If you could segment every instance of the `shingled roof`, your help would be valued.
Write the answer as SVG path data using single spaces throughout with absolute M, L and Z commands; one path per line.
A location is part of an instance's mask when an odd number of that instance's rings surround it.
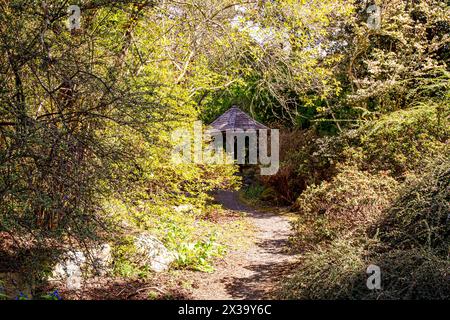
M 209 126 L 217 130 L 222 131 L 240 129 L 245 130 L 252 129 L 256 130 L 265 129 L 269 129 L 269 128 L 256 121 L 247 114 L 241 110 L 236 106 L 234 106 L 228 110 L 222 115 L 215 120 Z

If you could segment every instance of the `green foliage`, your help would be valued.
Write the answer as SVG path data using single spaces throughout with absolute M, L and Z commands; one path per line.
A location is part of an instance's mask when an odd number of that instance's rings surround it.
M 43 300 L 53 300 L 51 301 L 57 300 L 61 300 L 61 298 L 59 294 L 58 290 L 54 290 L 54 291 L 41 296 L 40 299 Z
M 133 238 L 132 236 L 126 236 L 120 238 L 120 242 L 115 244 L 112 252 L 114 273 L 119 276 L 128 278 L 132 278 L 140 276 L 144 276 L 148 274 L 148 270 L 145 270 L 140 266 L 136 263 L 134 258 L 137 253 L 136 248 L 134 245 Z
M 260 199 L 263 201 L 271 202 L 273 203 L 277 201 L 278 195 L 276 191 L 272 188 L 268 187 L 270 188 L 264 188 L 263 192 L 260 195 Z
M 277 189 L 278 197 L 289 203 L 294 203 L 296 199 L 308 186 L 329 180 L 338 173 L 337 168 L 338 163 L 356 167 L 360 170 L 375 173 L 383 171 L 397 179 L 402 179 L 405 175 L 420 171 L 426 166 L 429 159 L 437 156 L 448 150 L 449 124 L 448 120 L 449 109 L 440 104 L 431 103 L 418 105 L 412 108 L 388 113 L 377 120 L 367 121 L 356 129 L 346 129 L 338 135 L 330 136 L 322 136 L 313 130 L 282 132 L 281 137 L 280 170 L 276 175 L 262 178 L 264 185 Z
M 311 111 L 304 107 L 316 106 L 320 100 L 340 92 L 341 86 L 334 69 L 344 57 L 333 50 L 335 33 L 341 20 L 348 19 L 354 10 L 352 2 L 337 0 L 329 0 L 302 2 L 286 0 L 245 6 L 247 10 L 229 26 L 229 36 L 225 41 L 229 53 L 225 62 L 222 56 L 213 56 L 214 65 L 227 66 L 225 74 L 233 77 L 222 90 L 211 91 L 210 95 L 198 93 L 205 112 L 205 118 L 211 120 L 226 108 L 234 104 L 238 104 L 262 121 L 280 120 L 292 124 L 299 120 Z M 331 54 L 322 55 L 327 49 Z
M 265 190 L 264 186 L 263 186 L 259 184 L 253 184 L 244 189 L 244 196 L 248 199 L 253 200 L 260 199 Z
M 217 239 L 217 234 L 222 234 L 224 226 L 220 226 L 209 220 L 208 212 L 203 209 L 187 204 L 180 206 L 169 206 L 162 204 L 152 204 L 145 201 L 130 207 L 122 202 L 109 203 L 109 210 L 116 220 L 127 225 L 136 231 L 143 230 L 151 233 L 163 242 L 166 247 L 176 255 L 175 267 L 191 269 L 210 273 L 213 269 L 212 263 L 216 257 L 222 256 L 225 252 L 225 247 L 222 243 L 221 239 Z M 135 261 L 136 250 L 131 237 L 119 237 L 118 244 L 114 250 L 114 268 L 117 274 L 128 277 L 143 276 L 147 275 L 149 271 L 140 267 Z
M 174 244 L 170 232 L 169 235 L 169 245 L 175 246 L 177 249 L 177 265 L 181 268 L 187 268 L 204 272 L 213 272 L 214 270 L 212 263 L 213 258 L 222 256 L 225 252 L 225 248 L 216 242 L 216 236 L 212 235 L 207 239 L 194 242 L 183 242 Z M 173 238 L 177 238 L 175 234 Z
M 171 225 L 172 229 L 168 232 L 165 243 L 167 247 L 175 252 L 176 257 L 175 268 L 190 269 L 205 272 L 211 272 L 215 270 L 212 264 L 214 258 L 222 256 L 225 252 L 225 247 L 217 243 L 216 235 L 212 234 L 208 238 L 188 241 L 193 236 L 186 233 L 189 232 L 176 225 Z M 130 278 L 139 277 L 146 277 L 150 273 L 148 269 L 139 265 L 136 261 L 135 257 L 137 253 L 135 246 L 131 240 L 127 242 L 122 239 L 121 243 L 114 248 L 114 269 L 116 274 L 121 276 Z
M 360 167 L 376 170 L 388 170 L 397 176 L 406 172 L 423 168 L 425 159 L 434 157 L 442 153 L 447 147 L 447 140 L 449 136 L 449 109 L 431 104 L 421 104 L 411 109 L 401 110 L 387 114 L 380 119 L 361 126 L 357 131 L 351 133 L 357 140 L 350 149 L 342 151 L 348 155 L 349 160 L 358 163 Z
M 411 1 L 395 0 L 382 3 L 382 21 L 380 30 L 367 29 L 366 2 L 357 1 L 351 19 L 343 18 L 340 30 L 334 33 L 336 46 L 329 51 L 344 56 L 334 68 L 338 90 L 323 96 L 313 89 L 312 117 L 306 112 L 300 114 L 304 121 L 293 121 L 304 126 L 306 121 L 312 124 L 308 131 L 300 132 L 293 131 L 282 138 L 281 168 L 277 175 L 264 179 L 264 184 L 273 187 L 287 202 L 294 203 L 299 216 L 295 224 L 295 244 L 307 249 L 296 276 L 288 280 L 281 297 L 302 299 L 448 299 L 450 295 L 449 279 L 448 201 L 449 75 L 448 53 L 450 22 L 448 15 L 448 4 L 444 1 Z M 369 264 L 376 264 L 382 268 L 382 291 L 369 291 L 365 285 L 367 277 L 366 269 Z M 298 98 L 287 90 L 283 96 L 294 100 Z M 444 157 L 445 161 L 431 161 Z
M 382 291 L 371 295 L 372 298 L 383 299 L 393 299 L 448 300 L 450 297 L 450 285 L 448 272 L 450 265 L 448 258 L 443 258 L 436 255 L 431 252 L 418 249 L 397 250 L 394 247 L 389 250 L 373 256 L 369 258 L 371 262 L 381 267 L 383 280 Z
M 8 297 L 7 296 L 4 289 L 4 284 L 3 280 L 0 280 L 0 300 L 7 300 Z
M 381 240 L 398 249 L 408 249 L 413 248 L 420 250 L 432 252 L 444 259 L 450 254 L 450 196 L 449 192 L 450 176 L 450 162 L 448 156 L 441 156 L 434 160 L 428 168 L 425 175 L 413 181 L 407 181 L 399 196 L 389 209 L 385 218 L 376 225 L 377 231 L 380 235 Z
M 334 241 L 330 247 L 324 248 L 319 247 L 317 251 L 310 252 L 304 255 L 301 261 L 301 265 L 293 277 L 286 282 L 279 292 L 279 297 L 285 299 L 320 299 L 357 298 L 351 285 L 361 283 L 360 287 L 365 285 L 365 266 L 362 256 L 365 250 L 364 246 L 354 244 L 354 240 L 339 239 Z M 359 282 L 352 279 L 355 275 L 359 278 Z M 365 289 L 366 292 L 370 290 Z
M 323 0 L 303 1 L 287 0 L 246 4 L 246 11 L 236 12 L 234 0 L 153 1 L 142 3 L 123 1 L 80 2 L 83 17 L 82 30 L 70 33 L 66 27 L 67 1 L 52 1 L 38 6 L 34 0 L 15 0 L 2 3 L 0 22 L 0 231 L 13 237 L 13 246 L 0 249 L 24 252 L 21 271 L 37 281 L 47 275 L 52 261 L 69 246 L 89 246 L 91 242 L 114 240 L 116 273 L 126 277 L 143 276 L 149 272 L 132 263 L 133 248 L 127 235 L 144 231 L 153 234 L 178 255 L 177 267 L 211 272 L 214 258 L 223 254 L 224 227 L 212 222 L 209 200 L 213 189 L 237 187 L 236 167 L 173 163 L 170 156 L 175 142 L 170 138 L 173 130 L 189 128 L 198 117 L 209 121 L 233 104 L 239 104 L 258 119 L 296 129 L 281 136 L 281 169 L 276 175 L 261 178 L 262 186 L 254 186 L 245 191 L 249 198 L 274 198 L 279 203 L 296 204 L 301 216 L 296 225 L 298 242 L 307 247 L 321 243 L 320 251 L 307 254 L 299 288 L 292 282 L 296 297 L 324 297 L 367 297 L 351 279 L 360 279 L 362 267 L 370 260 L 382 264 L 389 273 L 383 297 L 449 297 L 442 279 L 447 263 L 442 259 L 448 250 L 448 229 L 444 228 L 447 171 L 440 169 L 404 191 L 389 210 L 398 185 L 409 175 L 421 175 L 428 160 L 446 155 L 449 133 L 449 35 L 448 1 L 384 1 L 381 30 L 372 30 L 367 27 L 366 1 Z M 360 240 L 369 230 L 381 240 L 375 252 L 367 252 L 370 241 Z M 397 245 L 405 250 L 389 252 L 381 248 Z M 403 279 L 416 281 L 417 286 L 409 287 Z M 418 274 L 409 268 L 409 263 L 418 265 Z M 324 268 L 333 278 L 320 277 Z M 430 283 L 425 285 L 425 273 L 430 274 Z M 325 280 L 334 283 L 325 291 Z M 346 279 L 345 272 L 355 275 Z
M 277 192 L 277 200 L 281 203 L 286 203 L 290 204 L 294 203 L 300 194 L 311 184 L 320 184 L 322 181 L 330 179 L 336 172 L 336 165 L 338 161 L 342 157 L 339 153 L 338 143 L 335 138 L 327 137 L 321 137 L 313 130 L 299 131 L 301 130 L 290 130 L 286 129 L 281 131 L 280 138 L 280 169 L 275 175 L 271 176 L 261 177 L 261 180 L 266 187 L 270 187 Z
M 295 204 L 299 217 L 294 226 L 296 231 L 295 242 L 301 246 L 314 246 L 323 241 L 328 241 L 349 233 L 356 235 L 363 233 L 383 216 L 383 210 L 389 206 L 397 193 L 398 183 L 387 175 L 382 173 L 374 175 L 360 171 L 354 167 L 343 167 L 335 177 L 329 182 L 324 182 L 318 186 L 309 186 L 301 195 Z
M 15 300 L 30 300 L 30 298 L 28 297 L 29 296 L 23 293 L 21 291 L 18 296 L 17 296 Z
M 194 237 L 194 221 L 201 221 L 211 189 L 232 187 L 236 183 L 234 166 L 205 166 L 194 164 L 175 165 L 171 160 L 172 146 L 171 133 L 176 129 L 189 127 L 198 117 L 195 96 L 196 86 L 206 87 L 218 85 L 230 79 L 209 68 L 204 53 L 192 54 L 189 22 L 172 16 L 164 4 L 138 4 L 127 1 L 105 1 L 95 5 L 82 3 L 82 29 L 72 33 L 66 27 L 67 2 L 55 1 L 42 6 L 29 0 L 7 2 L 0 12 L 0 19 L 6 28 L 0 28 L 2 43 L 0 50 L 0 104 L 0 231 L 14 236 L 16 244 L 38 253 L 55 245 L 85 246 L 97 241 L 114 240 L 123 236 L 122 224 L 129 223 L 129 233 L 139 230 L 153 230 L 162 239 L 169 225 L 177 225 Z M 191 203 L 199 213 L 195 218 L 183 218 L 181 212 L 173 215 L 170 208 Z M 125 252 L 119 252 L 117 269 L 123 274 L 134 274 L 133 266 L 127 265 Z M 36 269 L 40 277 L 47 264 L 33 263 L 34 257 L 26 260 L 28 269 Z M 214 39 L 206 36 L 201 39 L 206 48 Z M 200 11 L 190 11 L 190 19 L 200 18 Z M 198 250 L 202 260 L 209 249 Z M 129 217 L 125 209 L 133 213 Z
M 450 265 L 448 259 L 443 259 L 427 251 L 414 249 L 406 250 L 398 250 L 394 248 L 380 252 L 375 251 L 379 245 L 374 240 L 360 239 L 341 239 L 334 240 L 328 248 L 322 248 L 304 255 L 301 266 L 293 277 L 287 281 L 279 293 L 279 298 L 290 299 L 376 299 L 384 300 L 389 299 L 434 299 L 447 300 L 450 296 L 450 283 L 448 279 L 448 272 Z M 381 268 L 382 290 L 369 290 L 366 286 L 366 281 L 368 277 L 366 270 L 371 263 Z
M 416 181 L 407 180 L 397 193 L 397 199 L 388 206 L 372 207 L 381 219 L 371 220 L 369 215 L 365 233 L 343 233 L 336 235 L 328 245 L 316 247 L 304 254 L 301 265 L 294 277 L 287 281 L 280 293 L 280 297 L 292 299 L 450 299 L 450 286 L 448 270 L 450 270 L 448 228 L 448 185 L 449 163 L 448 158 L 440 158 L 430 165 L 423 177 Z M 380 266 L 382 274 L 382 290 L 371 291 L 365 286 L 367 277 L 366 269 L 369 264 Z M 336 218 L 336 224 L 346 226 L 349 215 Z M 311 228 L 307 225 L 297 230 L 301 233 L 311 232 Z M 386 177 L 378 176 L 378 184 L 383 183 Z M 334 206 L 340 209 L 341 199 Z M 314 221 L 316 226 L 320 227 L 322 223 Z M 328 197 L 321 202 L 327 203 Z M 368 206 L 362 202 L 359 206 Z M 335 192 L 342 188 L 336 187 Z

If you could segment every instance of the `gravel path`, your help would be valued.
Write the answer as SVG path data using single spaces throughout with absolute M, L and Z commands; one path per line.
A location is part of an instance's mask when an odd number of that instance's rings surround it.
M 248 220 L 255 227 L 255 232 L 250 236 L 254 237 L 251 246 L 243 248 L 238 246 L 231 248 L 225 259 L 216 266 L 216 271 L 211 274 L 201 274 L 194 286 L 193 299 L 269 299 L 281 277 L 291 269 L 296 257 L 288 253 L 288 240 L 292 229 L 287 218 L 277 214 L 256 211 L 240 203 L 236 192 L 220 191 L 216 198 L 226 209 L 244 212 Z

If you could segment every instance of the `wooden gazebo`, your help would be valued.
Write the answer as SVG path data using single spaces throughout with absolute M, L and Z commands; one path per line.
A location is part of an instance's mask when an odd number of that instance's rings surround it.
M 214 129 L 220 131 L 225 132 L 229 130 L 247 130 L 251 129 L 256 130 L 265 129 L 269 129 L 269 128 L 258 122 L 241 110 L 236 106 L 234 106 L 228 110 L 209 125 Z
M 233 106 L 209 125 L 210 129 L 222 133 L 222 141 L 226 141 L 226 152 L 229 153 L 233 152 L 234 158 L 236 160 L 243 159 L 246 164 L 256 164 L 259 153 L 258 147 L 259 134 L 259 130 L 269 130 L 269 128 L 255 120 L 236 106 Z M 238 147 L 238 143 L 237 136 L 239 136 L 239 132 L 244 135 L 244 140 L 242 140 L 244 149 L 242 154 Z M 250 139 L 251 134 L 245 137 L 246 134 L 252 131 L 254 136 L 253 145 Z M 256 147 L 255 153 L 250 153 L 249 148 L 252 146 Z M 234 140 L 227 141 L 231 138 Z M 236 132 L 236 136 L 232 134 Z M 244 162 L 239 164 L 244 165 Z

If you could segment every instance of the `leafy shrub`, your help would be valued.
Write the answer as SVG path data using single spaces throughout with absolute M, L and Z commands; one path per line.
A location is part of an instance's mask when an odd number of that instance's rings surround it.
M 30 297 L 22 292 L 21 291 L 15 299 L 16 300 L 30 300 Z
M 210 272 L 214 271 L 211 259 L 215 257 L 221 257 L 225 252 L 225 248 L 217 243 L 214 235 L 208 239 L 204 240 L 200 240 L 196 242 L 184 242 L 177 245 L 177 266 L 183 268 L 187 268 L 204 272 Z
M 446 300 L 450 299 L 450 262 L 447 257 L 443 258 L 436 255 L 431 251 L 418 249 L 401 249 L 389 248 L 382 252 L 371 255 L 366 259 L 366 267 L 371 263 L 379 266 L 381 270 L 382 284 L 382 290 L 378 290 L 369 294 L 363 291 L 357 296 L 366 298 L 379 299 L 435 299 Z
M 46 294 L 41 296 L 40 299 L 45 300 L 62 300 L 62 299 L 60 295 L 58 290 L 54 290 L 53 292 L 50 292 Z
M 127 236 L 120 239 L 120 242 L 113 246 L 112 254 L 113 260 L 114 273 L 120 276 L 130 278 L 138 276 L 145 276 L 149 271 L 140 267 L 135 261 L 134 257 L 137 253 L 132 236 Z
M 315 130 L 282 132 L 280 136 L 280 170 L 276 175 L 261 178 L 264 185 L 273 187 L 277 191 L 279 198 L 288 203 L 294 203 L 297 197 L 311 185 L 331 180 L 338 172 L 337 167 L 339 163 L 356 166 L 361 170 L 373 172 L 386 171 L 396 178 L 400 178 L 412 171 L 420 172 L 426 165 L 427 159 L 437 156 L 448 148 L 447 141 L 450 133 L 448 122 L 449 110 L 437 104 L 430 103 L 417 105 L 413 108 L 400 110 L 384 115 L 379 120 L 370 121 L 356 129 L 345 130 L 338 136 L 320 136 Z
M 349 238 L 341 238 L 334 241 L 329 247 L 307 253 L 302 260 L 302 264 L 293 277 L 286 282 L 279 292 L 279 297 L 286 299 L 450 299 L 450 262 L 426 251 L 413 249 L 409 250 L 388 250 L 375 241 L 362 238 L 358 240 Z M 381 271 L 381 290 L 369 290 L 365 284 L 369 276 L 366 272 L 367 267 L 372 264 L 379 266 Z M 382 248 L 382 252 L 376 252 Z
M 277 202 L 277 193 L 273 188 L 269 187 L 268 188 L 264 188 L 264 189 L 260 195 L 260 199 L 263 201 L 264 201 L 273 202 L 271 203 Z
M 226 249 L 218 242 L 215 235 L 221 230 L 222 226 L 208 220 L 208 212 L 190 205 L 190 210 L 177 210 L 175 206 L 165 206 L 161 203 L 155 204 L 147 202 L 140 202 L 128 207 L 124 202 L 109 202 L 111 214 L 129 229 L 136 231 L 147 231 L 162 241 L 167 248 L 177 255 L 176 267 L 209 272 L 213 269 L 212 264 L 214 257 L 221 256 Z M 114 263 L 116 273 L 126 277 L 145 276 L 149 270 L 140 267 L 133 262 L 133 256 L 136 251 L 131 237 L 123 236 L 116 240 L 118 244 L 114 251 Z
M 299 131 L 301 130 L 282 130 L 280 133 L 280 168 L 276 175 L 261 177 L 261 180 L 264 185 L 270 187 L 277 192 L 279 201 L 290 204 L 294 203 L 297 198 L 309 185 L 328 180 L 336 173 L 335 166 L 340 159 L 340 153 L 336 151 L 337 147 L 336 138 L 330 137 L 321 137 L 313 130 Z
M 381 206 L 374 206 L 372 201 L 357 203 L 362 198 L 353 194 L 351 199 L 356 201 L 347 202 L 344 198 L 328 198 L 324 195 L 347 194 L 350 184 L 345 188 L 336 182 L 341 180 L 336 179 L 311 192 L 312 196 L 305 195 L 300 202 L 308 210 L 317 210 L 319 204 L 325 203 L 333 208 L 333 220 L 324 218 L 311 222 L 319 227 L 323 224 L 329 228 L 330 220 L 336 228 L 331 231 L 339 230 L 339 224 L 347 226 L 351 217 L 347 212 L 348 207 L 338 204 L 352 204 L 351 208 L 355 209 L 361 206 L 369 206 L 363 212 L 368 212 L 369 229 L 364 233 L 334 233 L 335 238 L 325 246 L 319 246 L 303 255 L 301 266 L 293 277 L 287 281 L 280 291 L 280 297 L 291 299 L 450 299 L 449 220 L 449 164 L 448 157 L 439 157 L 428 169 L 422 178 L 414 182 L 407 180 L 399 192 L 396 200 L 389 205 L 390 196 L 384 199 Z M 381 268 L 382 290 L 368 290 L 366 283 L 367 278 L 366 269 L 371 263 Z M 370 175 L 362 180 L 379 180 L 376 185 L 384 182 L 390 189 L 392 179 L 382 176 Z M 363 193 L 370 200 L 373 196 Z M 309 230 L 309 226 L 297 231 Z M 308 207 L 308 199 L 313 203 Z M 316 197 L 323 201 L 317 202 Z
M 424 160 L 440 154 L 447 148 L 446 143 L 450 133 L 448 122 L 449 110 L 434 104 L 422 104 L 413 108 L 392 112 L 375 121 L 362 126 L 355 132 L 346 133 L 352 147 L 345 151 L 348 161 L 356 162 L 363 169 L 391 171 L 394 175 L 399 176 L 409 171 L 419 170 L 424 167 Z
M 264 191 L 265 189 L 262 185 L 258 184 L 253 184 L 244 189 L 244 196 L 248 199 L 259 199 Z
M 365 264 L 363 257 L 365 250 L 364 244 L 357 244 L 355 240 L 347 239 L 336 239 L 328 248 L 319 247 L 317 251 L 312 251 L 305 254 L 301 260 L 301 265 L 292 278 L 288 279 L 279 292 L 279 297 L 283 299 L 335 299 L 353 296 L 353 290 L 352 286 L 353 282 L 359 282 L 364 283 L 364 273 L 359 272 L 365 268 Z M 356 276 L 359 280 L 348 281 Z
M 426 175 L 414 183 L 407 183 L 397 200 L 393 204 L 388 213 L 378 226 L 378 231 L 382 240 L 394 247 L 407 249 L 412 248 L 417 248 L 423 250 L 431 250 L 445 258 L 450 254 L 450 162 L 448 157 L 440 157 L 429 167 Z
M 1 280 L 0 281 L 0 300 L 6 300 L 7 298 L 7 296 L 5 292 L 4 286 L 4 282 Z
M 395 196 L 398 183 L 385 173 L 375 174 L 360 171 L 356 168 L 346 166 L 341 168 L 339 173 L 329 182 L 324 182 L 318 186 L 313 185 L 303 192 L 296 202 L 295 207 L 298 211 L 299 217 L 294 225 L 296 232 L 294 241 L 300 245 L 312 245 L 325 240 L 331 240 L 342 234 L 351 232 L 355 233 L 363 232 L 381 217 L 384 209 L 389 205 Z

